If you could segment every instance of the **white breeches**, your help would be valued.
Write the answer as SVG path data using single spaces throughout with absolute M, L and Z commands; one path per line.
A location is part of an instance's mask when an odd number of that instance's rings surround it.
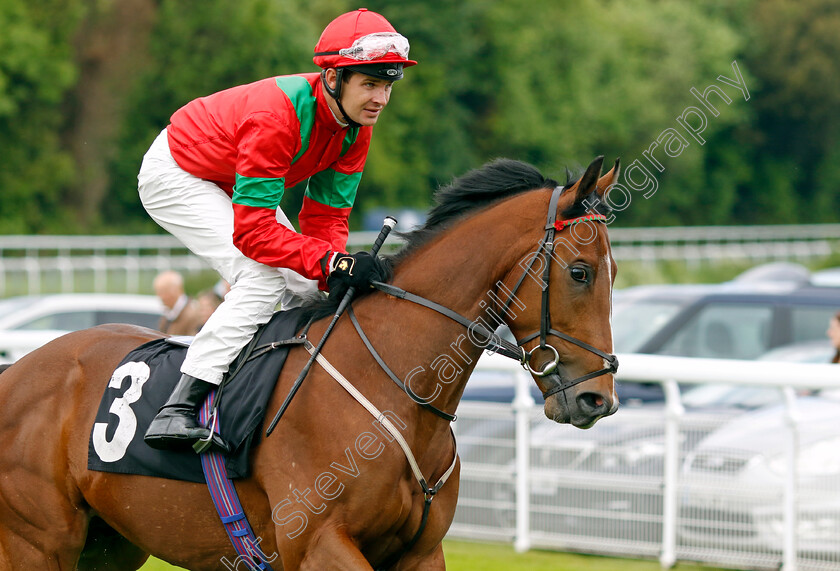
M 156 139 L 145 156 L 138 177 L 139 193 L 143 206 L 155 221 L 216 270 L 231 286 L 230 292 L 196 336 L 187 353 L 181 372 L 218 385 L 233 359 L 250 340 L 260 325 L 268 321 L 279 304 L 285 309 L 300 305 L 305 297 L 317 292 L 317 283 L 291 270 L 267 266 L 245 256 L 233 243 L 233 210 L 230 197 L 214 183 L 198 178 L 181 169 L 172 157 L 165 129 Z M 293 229 L 285 214 L 277 208 L 277 221 Z

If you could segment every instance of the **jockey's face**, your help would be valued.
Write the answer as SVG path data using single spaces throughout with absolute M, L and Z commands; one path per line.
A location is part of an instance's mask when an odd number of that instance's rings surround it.
M 341 90 L 341 103 L 349 118 L 363 126 L 372 126 L 377 122 L 380 113 L 389 102 L 393 81 L 376 78 L 360 73 L 353 73 L 349 80 L 344 83 Z M 330 106 L 337 117 L 342 117 L 335 100 L 328 96 L 327 98 Z M 325 79 L 331 86 L 335 84 L 335 70 L 329 69 Z

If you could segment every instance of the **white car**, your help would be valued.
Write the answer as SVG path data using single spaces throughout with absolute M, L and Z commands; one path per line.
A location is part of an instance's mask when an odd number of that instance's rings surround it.
M 681 477 L 680 518 L 679 534 L 682 545 L 693 547 L 779 553 L 783 544 L 783 493 L 787 469 L 787 418 L 783 404 L 742 414 L 711 433 L 686 456 Z M 828 556 L 835 561 L 840 553 L 840 401 L 836 390 L 822 392 L 820 397 L 798 397 L 797 448 L 798 465 L 796 494 L 798 498 L 797 531 L 800 552 L 820 558 Z
M 50 295 L 14 297 L 0 300 L 0 364 L 12 363 L 27 353 L 66 333 L 106 323 L 128 323 L 156 329 L 163 309 L 162 303 L 156 296 L 124 294 L 58 294 Z

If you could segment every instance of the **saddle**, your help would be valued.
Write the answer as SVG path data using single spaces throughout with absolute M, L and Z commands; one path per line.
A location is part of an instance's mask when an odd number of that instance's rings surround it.
M 96 415 L 89 442 L 88 469 L 98 471 L 151 476 L 205 483 L 200 457 L 192 451 L 155 450 L 142 441 L 147 427 L 166 400 L 180 377 L 180 368 L 192 337 L 170 337 L 150 341 L 134 349 L 121 361 L 106 387 Z M 221 436 L 231 445 L 231 451 L 225 458 L 225 466 L 231 479 L 247 477 L 251 471 L 248 462 L 250 449 L 260 441 L 260 430 L 268 402 L 291 346 L 300 342 L 295 337 L 301 309 L 276 312 L 268 323 L 261 327 L 233 363 L 218 392 L 218 420 Z

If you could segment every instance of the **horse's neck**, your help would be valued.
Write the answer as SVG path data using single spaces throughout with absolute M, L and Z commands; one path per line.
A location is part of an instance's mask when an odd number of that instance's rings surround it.
M 538 241 L 531 229 L 518 228 L 505 218 L 506 212 L 483 214 L 480 220 L 468 220 L 436 241 L 426 245 L 400 264 L 393 281 L 394 285 L 442 305 L 470 320 L 476 320 L 492 332 L 498 325 L 498 313 L 488 314 L 488 308 L 499 307 L 499 282 L 518 267 L 518 263 Z M 414 393 L 424 399 L 431 398 L 430 404 L 452 414 L 459 402 L 467 380 L 487 344 L 483 336 L 451 319 L 432 310 L 407 301 L 388 298 L 381 307 L 371 298 L 368 311 L 376 315 L 377 331 L 374 343 L 403 365 L 401 373 Z

